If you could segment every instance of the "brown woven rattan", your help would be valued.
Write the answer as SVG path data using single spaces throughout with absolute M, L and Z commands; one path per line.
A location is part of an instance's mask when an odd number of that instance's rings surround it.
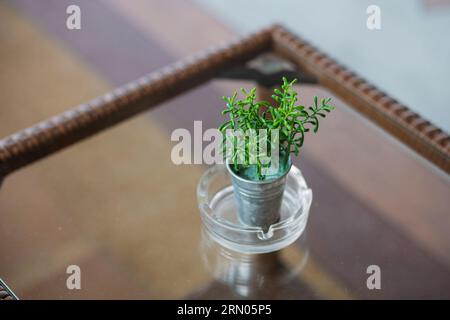
M 372 85 L 281 26 L 276 25 L 218 47 L 214 47 L 190 58 L 175 63 L 141 78 L 98 98 L 0 140 L 0 179 L 17 170 L 128 118 L 148 109 L 168 99 L 178 95 L 213 78 L 225 69 L 242 64 L 266 52 L 272 52 L 292 62 L 304 73 L 315 78 L 319 84 L 326 88 L 389 133 L 446 172 L 450 174 L 450 136 L 440 129 Z

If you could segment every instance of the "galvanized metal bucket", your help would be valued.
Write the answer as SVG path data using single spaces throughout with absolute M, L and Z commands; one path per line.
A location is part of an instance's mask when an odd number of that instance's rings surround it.
M 246 179 L 237 175 L 232 169 L 232 164 L 228 163 L 226 165 L 227 169 L 230 174 L 238 207 L 237 215 L 241 223 L 250 226 L 262 227 L 264 230 L 268 230 L 270 226 L 280 220 L 280 211 L 287 175 L 292 165 L 291 161 L 283 174 L 278 177 L 267 180 L 255 181 Z

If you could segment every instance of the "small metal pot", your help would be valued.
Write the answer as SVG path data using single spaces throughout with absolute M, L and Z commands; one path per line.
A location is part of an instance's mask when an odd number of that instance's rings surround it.
M 255 181 L 246 179 L 236 174 L 232 169 L 233 164 L 227 163 L 226 165 L 227 169 L 230 174 L 238 207 L 238 218 L 244 225 L 261 227 L 265 230 L 268 230 L 270 226 L 280 220 L 280 211 L 287 175 L 292 165 L 289 161 L 289 165 L 284 173 L 278 177 L 269 180 Z

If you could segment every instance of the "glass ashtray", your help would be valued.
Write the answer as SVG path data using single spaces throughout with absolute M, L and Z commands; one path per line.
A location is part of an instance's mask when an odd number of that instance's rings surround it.
M 229 175 L 224 164 L 217 164 L 208 169 L 202 176 L 197 188 L 197 198 L 203 224 L 214 241 L 229 249 L 244 253 L 266 253 L 279 250 L 293 243 L 303 232 L 306 226 L 312 199 L 312 191 L 308 187 L 299 169 L 293 165 L 288 174 L 280 212 L 280 221 L 271 225 L 266 231 L 259 227 L 245 225 L 239 221 L 237 214 L 237 204 L 234 197 L 233 188 Z

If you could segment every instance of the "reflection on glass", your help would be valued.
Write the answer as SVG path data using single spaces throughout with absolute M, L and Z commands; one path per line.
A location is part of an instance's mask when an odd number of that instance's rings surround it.
M 305 234 L 295 243 L 283 250 L 270 253 L 256 254 L 246 254 L 233 251 L 222 246 L 212 239 L 208 231 L 203 228 L 200 246 L 201 256 L 204 266 L 214 279 L 211 283 L 189 296 L 189 298 L 208 299 L 274 299 L 289 298 L 293 299 L 306 298 L 314 298 L 314 293 L 301 279 L 301 272 L 307 263 L 309 255 Z

